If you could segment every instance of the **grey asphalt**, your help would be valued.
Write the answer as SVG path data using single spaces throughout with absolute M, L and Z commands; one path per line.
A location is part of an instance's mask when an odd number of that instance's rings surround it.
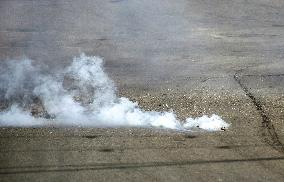
M 146 110 L 174 110 L 180 118 L 216 113 L 231 124 L 230 129 L 224 132 L 207 133 L 203 132 L 194 132 L 184 133 L 154 129 L 120 128 L 0 128 L 0 181 L 280 181 L 284 181 L 284 49 L 284 2 L 280 0 L 239 0 L 233 1 L 215 0 L 82 0 L 0 0 L 0 60 L 4 61 L 26 57 L 50 66 L 50 70 L 54 71 L 69 64 L 73 57 L 83 53 L 104 57 L 106 71 L 116 83 L 119 94 L 139 103 Z

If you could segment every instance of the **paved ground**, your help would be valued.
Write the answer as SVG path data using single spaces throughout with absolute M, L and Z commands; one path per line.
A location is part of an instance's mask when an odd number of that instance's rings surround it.
M 0 59 L 5 60 L 20 58 L 24 55 L 41 63 L 48 64 L 53 71 L 72 62 L 72 57 L 83 52 L 104 57 L 106 70 L 118 86 L 119 94 L 139 102 L 142 107 L 148 110 L 163 110 L 174 109 L 180 118 L 216 113 L 232 124 L 230 131 L 218 133 L 182 133 L 145 129 L 53 129 L 49 128 L 37 129 L 20 129 L 4 128 L 0 129 L 0 181 L 160 181 L 284 181 L 284 54 L 284 2 L 280 0 L 225 1 L 221 0 L 154 0 L 34 0 L 0 0 Z

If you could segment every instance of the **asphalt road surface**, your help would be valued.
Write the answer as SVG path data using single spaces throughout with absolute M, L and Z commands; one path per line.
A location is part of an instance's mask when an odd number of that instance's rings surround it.
M 198 116 L 215 113 L 231 124 L 230 130 L 214 133 L 198 132 L 182 133 L 171 131 L 148 129 L 115 128 L 111 129 L 49 128 L 0 128 L 0 181 L 160 181 L 284 181 L 284 16 L 284 0 L 238 0 L 232 1 L 216 0 L 75 0 L 0 0 L 0 61 L 29 57 L 37 62 L 49 65 L 52 71 L 70 64 L 72 57 L 84 53 L 104 57 L 106 71 L 117 84 L 119 94 L 139 103 L 145 110 L 166 110 L 173 109 L 181 119 L 190 116 Z

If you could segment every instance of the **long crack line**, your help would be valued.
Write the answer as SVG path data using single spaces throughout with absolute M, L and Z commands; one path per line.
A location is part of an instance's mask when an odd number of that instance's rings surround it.
M 251 101 L 254 105 L 262 118 L 262 134 L 263 136 L 267 136 L 266 133 L 268 133 L 272 142 L 273 143 L 269 142 L 269 138 L 265 138 L 265 141 L 272 147 L 276 150 L 280 152 L 284 153 L 284 147 L 283 143 L 279 140 L 278 134 L 276 133 L 275 128 L 267 114 L 265 112 L 262 105 L 261 104 L 256 98 L 249 90 L 244 83 L 242 83 L 241 79 L 239 74 L 237 73 L 241 71 L 242 70 L 235 72 L 234 78 L 236 81 L 240 86 L 245 93 L 247 97 L 249 97 Z

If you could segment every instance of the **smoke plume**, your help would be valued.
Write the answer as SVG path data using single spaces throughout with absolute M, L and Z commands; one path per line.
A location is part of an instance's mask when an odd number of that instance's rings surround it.
M 83 54 L 79 57 L 75 57 L 71 65 L 55 74 L 44 72 L 42 67 L 38 66 L 32 61 L 28 59 L 22 60 L 13 60 L 0 63 L 0 99 L 1 103 L 0 120 L 0 126 L 5 127 L 44 127 L 49 126 L 62 127 L 146 127 L 163 128 L 179 130 L 190 130 L 197 127 L 210 131 L 216 131 L 230 126 L 217 115 L 207 116 L 203 116 L 199 118 L 188 118 L 183 122 L 178 120 L 176 116 L 173 112 L 167 112 L 145 111 L 139 108 L 138 104 L 124 97 L 117 97 L 115 86 L 113 82 L 104 71 L 102 58 L 87 56 Z

